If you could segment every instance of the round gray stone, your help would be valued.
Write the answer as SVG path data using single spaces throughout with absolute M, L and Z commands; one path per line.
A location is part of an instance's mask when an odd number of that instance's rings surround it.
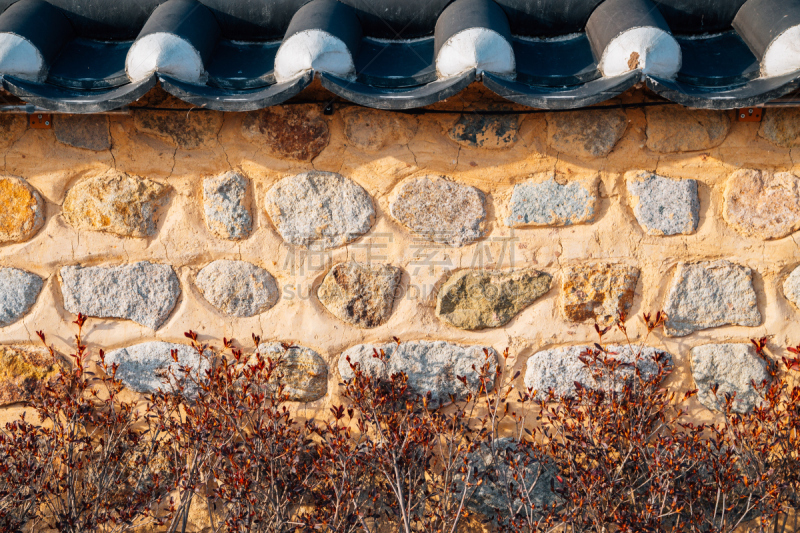
M 112 351 L 105 356 L 105 362 L 110 366 L 115 364 L 119 365 L 116 376 L 125 386 L 134 391 L 145 394 L 161 390 L 168 392 L 173 390 L 179 379 L 183 379 L 184 375 L 181 371 L 181 367 L 187 367 L 191 369 L 191 375 L 197 382 L 204 379 L 206 370 L 210 369 L 210 362 L 211 352 L 206 352 L 202 358 L 195 348 L 187 345 L 156 341 L 151 341 Z M 192 394 L 196 389 L 193 385 L 187 384 L 188 393 Z M 178 362 L 174 361 L 171 355 L 172 350 L 177 351 Z
M 692 372 L 698 392 L 698 399 L 706 407 L 713 410 L 724 410 L 725 394 L 736 394 L 732 408 L 735 412 L 746 413 L 762 401 L 752 385 L 752 381 L 758 384 L 770 379 L 766 362 L 758 356 L 752 344 L 736 343 L 727 344 L 711 344 L 695 347 L 691 351 Z M 711 390 L 714 385 L 719 385 L 716 395 Z
M 538 226 L 566 226 L 594 221 L 598 199 L 597 194 L 598 178 L 587 181 L 574 181 L 562 184 L 551 177 L 543 182 L 532 181 L 515 184 L 509 206 L 509 214 L 506 220 L 507 225 L 511 227 Z
M 177 302 L 181 292 L 179 280 L 171 266 L 144 261 L 132 264 L 109 267 L 89 267 L 71 266 L 63 267 L 60 272 L 62 293 L 65 307 L 70 313 L 103 318 L 113 318 L 128 319 L 154 330 L 158 329 L 169 316 Z
M 497 363 L 497 353 L 493 348 L 481 346 L 464 346 L 443 341 L 413 341 L 399 344 L 389 343 L 380 345 L 364 344 L 351 347 L 340 355 L 338 366 L 342 379 L 347 380 L 355 377 L 349 363 L 359 363 L 363 372 L 375 379 L 389 379 L 392 374 L 403 372 L 408 376 L 408 384 L 413 391 L 422 396 L 431 393 L 430 406 L 436 407 L 450 402 L 450 394 L 459 399 L 465 398 L 469 392 L 477 390 L 480 384 L 480 369 L 488 362 L 490 374 L 494 375 Z M 375 350 L 384 352 L 388 358 L 387 365 L 374 357 Z M 466 387 L 457 377 L 466 377 Z
M 633 209 L 635 217 L 647 234 L 654 235 L 667 236 L 681 234 L 691 234 L 696 231 L 699 221 L 699 204 L 697 181 L 692 179 L 677 180 L 642 171 L 629 173 L 626 177 L 629 200 Z
M 237 240 L 246 238 L 252 230 L 252 218 L 246 203 L 246 197 L 249 185 L 249 180 L 237 172 L 231 171 L 220 176 L 204 179 L 203 186 L 204 212 L 209 230 L 217 236 L 224 239 Z
M 551 390 L 557 397 L 569 397 L 575 394 L 575 383 L 577 382 L 588 388 L 610 391 L 621 391 L 625 383 L 630 381 L 635 376 L 634 367 L 622 367 L 616 375 L 606 375 L 596 379 L 588 367 L 580 360 L 580 356 L 588 350 L 594 350 L 595 346 L 585 345 L 576 345 L 540 351 L 528 358 L 524 380 L 525 386 L 536 391 L 538 398 L 545 399 Z M 647 346 L 610 345 L 605 348 L 615 359 L 636 365 L 644 379 L 654 376 L 659 369 L 655 359 L 659 353 L 664 355 L 664 362 L 670 367 L 673 359 L 670 353 Z
M 485 194 L 476 188 L 451 181 L 441 176 L 426 176 L 405 181 L 399 188 L 394 200 L 390 204 L 390 211 L 393 217 L 424 239 L 454 247 L 464 246 L 482 237 L 486 230 Z
M 234 317 L 250 317 L 262 313 L 275 305 L 278 299 L 278 290 L 275 280 L 271 274 L 264 269 L 244 261 L 216 260 L 205 267 L 197 274 L 196 281 L 197 287 L 201 290 L 206 300 L 226 315 Z
M 35 303 L 43 286 L 43 280 L 38 275 L 22 270 L 14 268 L 0 268 L 0 327 L 5 327 L 14 324 L 28 312 Z
M 758 326 L 761 322 L 761 315 L 758 309 L 756 295 L 752 282 L 752 272 L 750 268 L 722 260 L 714 261 L 687 263 L 679 263 L 665 302 L 664 310 L 669 318 L 665 324 L 665 332 L 671 336 L 685 336 L 695 331 L 727 325 Z
M 309 171 L 281 180 L 267 192 L 265 208 L 277 230 L 285 241 L 291 244 L 324 249 L 334 248 L 350 243 L 369 231 L 375 221 L 375 210 L 370 196 L 361 186 L 339 174 L 329 172 Z

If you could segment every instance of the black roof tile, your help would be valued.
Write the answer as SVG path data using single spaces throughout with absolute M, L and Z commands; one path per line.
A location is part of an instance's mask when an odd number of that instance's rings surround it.
M 89 0 L 0 0 L 0 35 L 9 34 L 0 51 L 0 74 L 4 88 L 24 101 L 55 111 L 86 113 L 110 110 L 134 102 L 159 81 L 165 90 L 191 104 L 229 111 L 245 111 L 276 105 L 300 93 L 316 75 L 328 90 L 352 102 L 381 109 L 409 109 L 431 104 L 454 95 L 476 80 L 510 101 L 537 108 L 566 109 L 592 105 L 616 96 L 641 81 L 664 98 L 693 107 L 723 109 L 761 104 L 798 88 L 800 75 L 800 57 L 770 57 L 772 71 L 764 65 L 771 45 L 781 39 L 794 39 L 800 22 L 800 0 Z M 149 35 L 157 42 L 153 74 L 134 83 L 125 70 L 134 41 Z M 276 81 L 275 59 L 281 47 L 297 34 L 303 34 L 303 46 L 285 50 L 299 67 L 291 80 Z M 602 72 L 601 58 L 608 53 L 625 54 L 629 72 Z M 459 74 L 443 77 L 453 67 L 436 62 L 445 46 L 458 57 Z M 205 73 L 198 79 L 181 79 L 181 62 L 198 61 Z M 513 71 L 495 71 L 499 56 L 513 50 Z M 42 63 L 40 71 L 20 67 L 22 59 L 37 56 Z M 666 61 L 657 54 L 679 49 L 679 56 Z

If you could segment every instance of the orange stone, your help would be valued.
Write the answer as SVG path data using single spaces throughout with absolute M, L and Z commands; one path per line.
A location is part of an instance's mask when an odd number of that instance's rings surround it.
M 0 243 L 24 242 L 34 236 L 44 223 L 44 203 L 41 197 L 24 179 L 11 176 L 2 176 L 0 180 Z

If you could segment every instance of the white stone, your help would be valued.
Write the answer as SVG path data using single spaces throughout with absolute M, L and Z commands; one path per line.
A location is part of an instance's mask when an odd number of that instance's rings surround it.
M 493 30 L 486 28 L 470 28 L 459 32 L 449 38 L 441 47 L 436 59 L 437 72 L 440 78 L 447 78 L 455 76 L 472 69 L 476 69 L 480 73 L 486 71 L 507 78 L 515 78 L 515 55 L 511 44 L 502 36 Z
M 197 275 L 196 282 L 198 287 L 209 302 L 226 315 L 234 317 L 250 317 L 262 313 L 275 305 L 278 298 L 278 288 L 272 275 L 264 269 L 243 261 L 217 260 L 204 267 Z
M 310 171 L 286 178 L 274 185 L 266 194 L 265 208 L 281 237 L 288 243 L 301 246 L 328 249 L 344 245 L 360 237 L 369 231 L 375 219 L 375 212 L 371 197 L 360 185 L 342 175 L 330 172 Z
M 774 39 L 771 44 L 767 48 L 761 61 L 761 69 L 763 77 L 772 77 L 785 75 L 800 69 L 800 26 L 793 26 Z
M 38 275 L 15 268 L 0 268 L 0 327 L 5 327 L 14 324 L 24 316 L 35 303 L 43 286 L 43 280 Z
M 784 295 L 796 306 L 800 309 L 800 267 L 796 267 L 791 273 L 784 282 L 783 287 Z
M 5 32 L 0 34 L 0 74 L 10 75 L 30 81 L 42 82 L 48 77 L 48 67 L 41 53 L 35 45 L 20 35 Z
M 665 324 L 665 332 L 671 336 L 684 336 L 698 330 L 717 327 L 725 325 L 758 326 L 761 322 L 761 315 L 758 308 L 756 294 L 752 282 L 752 272 L 750 268 L 722 260 L 690 263 L 679 263 L 667 296 L 664 308 L 668 318 Z
M 126 387 L 134 391 L 145 394 L 159 391 L 172 392 L 180 380 L 186 380 L 185 374 L 181 371 L 181 367 L 191 368 L 190 377 L 199 382 L 205 379 L 205 373 L 210 367 L 210 359 L 213 354 L 209 350 L 201 356 L 195 348 L 187 345 L 153 341 L 115 350 L 105 355 L 106 365 L 119 365 L 116 376 Z M 185 381 L 187 394 L 191 395 L 195 393 L 197 387 L 189 380 Z M 178 361 L 174 361 L 171 355 L 172 350 L 176 350 Z
M 606 375 L 597 380 L 590 370 L 580 359 L 581 354 L 596 348 L 589 345 L 576 345 L 540 351 L 528 358 L 524 380 L 525 386 L 535 391 L 538 398 L 545 399 L 551 390 L 556 397 L 569 397 L 574 395 L 576 382 L 588 388 L 610 391 L 621 391 L 623 386 L 635 376 L 634 367 L 623 367 L 614 375 Z M 609 357 L 636 365 L 645 380 L 655 376 L 659 369 L 655 358 L 662 353 L 662 363 L 669 368 L 672 364 L 672 356 L 668 352 L 647 346 L 610 345 L 606 347 Z
M 605 77 L 617 76 L 638 68 L 645 74 L 669 79 L 675 77 L 682 64 L 682 55 L 680 46 L 672 35 L 660 29 L 653 27 L 638 27 L 626 31 L 616 37 L 606 46 L 598 67 Z
M 109 267 L 91 267 L 69 266 L 63 267 L 60 272 L 62 294 L 65 307 L 70 313 L 102 318 L 115 318 L 131 320 L 156 331 L 166 321 L 176 304 L 181 292 L 179 280 L 171 266 L 144 261 L 131 264 Z
M 753 344 L 735 343 L 728 344 L 710 344 L 696 347 L 691 350 L 692 373 L 698 390 L 698 400 L 711 410 L 724 410 L 726 394 L 736 394 L 732 410 L 743 414 L 762 402 L 752 383 L 759 385 L 765 380 L 770 380 L 766 363 L 756 352 Z M 715 396 L 711 389 L 715 385 L 719 385 Z
M 276 80 L 280 83 L 289 81 L 298 77 L 310 70 L 329 73 L 345 79 L 355 79 L 355 68 L 352 55 L 346 44 L 339 38 L 325 31 L 315 29 L 311 29 L 294 34 L 282 43 L 275 58 L 274 71 Z
M 476 391 L 480 384 L 480 371 L 485 364 L 489 363 L 489 373 L 494 377 L 497 361 L 497 353 L 493 348 L 482 346 L 463 346 L 443 341 L 413 341 L 399 344 L 389 343 L 381 345 L 365 344 L 352 347 L 341 354 L 338 364 L 339 372 L 343 380 L 351 380 L 355 375 L 349 364 L 359 363 L 361 370 L 374 379 L 389 379 L 392 374 L 403 372 L 408 378 L 408 386 L 421 397 L 431 393 L 430 406 L 436 407 L 450 402 L 450 394 L 461 400 L 471 391 Z M 376 351 L 383 350 L 388 358 L 387 365 L 373 356 Z M 468 378 L 466 387 L 458 378 L 459 376 Z
M 675 180 L 647 172 L 631 172 L 626 176 L 628 193 L 635 217 L 646 233 L 651 235 L 668 236 L 680 234 L 691 234 L 696 231 L 699 221 L 699 204 L 697 181 L 692 179 Z
M 232 171 L 219 176 L 207 178 L 203 181 L 203 191 L 204 211 L 207 225 L 212 232 L 219 237 L 232 240 L 244 239 L 250 234 L 252 227 L 252 218 L 246 203 L 249 180 L 237 172 Z
M 126 59 L 126 73 L 133 82 L 144 80 L 156 72 L 163 73 L 182 81 L 194 84 L 203 84 L 205 80 L 205 69 L 200 53 L 192 44 L 176 35 L 164 32 L 159 32 L 144 36 L 133 44 L 128 52 Z

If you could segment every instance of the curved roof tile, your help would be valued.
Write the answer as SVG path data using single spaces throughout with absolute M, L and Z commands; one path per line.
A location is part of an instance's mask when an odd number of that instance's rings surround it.
M 510 101 L 537 108 L 570 109 L 595 104 L 618 95 L 640 81 L 664 97 L 687 106 L 720 109 L 757 105 L 795 90 L 800 83 L 800 4 L 795 0 L 46 0 L 0 0 L 0 74 L 4 88 L 27 102 L 52 110 L 76 113 L 110 110 L 136 101 L 159 80 L 164 89 L 191 104 L 227 111 L 253 110 L 278 104 L 301 92 L 316 75 L 331 92 L 358 104 L 385 109 L 407 109 L 429 105 L 454 95 L 476 80 Z

